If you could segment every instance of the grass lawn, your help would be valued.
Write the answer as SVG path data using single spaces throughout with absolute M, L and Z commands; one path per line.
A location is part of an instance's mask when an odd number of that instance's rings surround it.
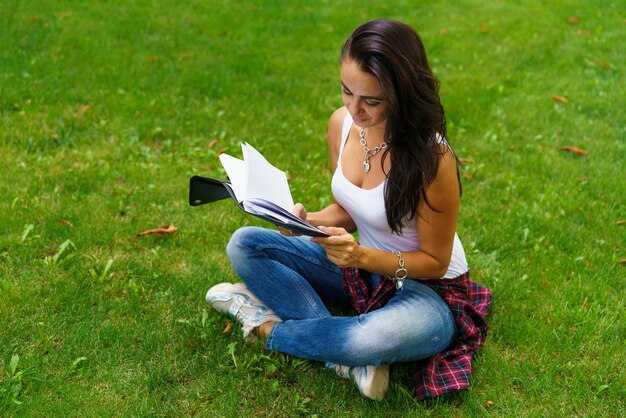
M 626 7 L 622 1 L 399 1 L 383 3 L 344 1 L 294 2 L 270 1 L 134 1 L 3 0 L 0 13 L 0 416 L 429 416 L 626 416 L 626 156 L 625 83 Z M 319 364 L 264 351 L 261 344 L 244 344 L 237 326 L 223 334 L 228 319 L 207 308 L 203 295 L 213 283 L 236 280 L 223 251 L 231 233 L 242 225 L 263 224 L 226 201 L 192 209 L 187 203 L 188 178 L 193 175 L 224 176 L 216 155 L 223 150 L 239 156 L 239 144 L 247 140 L 289 175 L 293 196 L 312 210 L 331 202 L 325 132 L 329 116 L 341 103 L 338 70 L 339 47 L 356 25 L 377 17 L 397 18 L 414 26 L 422 35 L 441 85 L 452 145 L 466 165 L 459 231 L 475 279 L 494 291 L 488 340 L 475 359 L 472 389 L 468 392 L 421 403 L 412 398 L 412 373 L 406 365 L 393 366 L 391 388 L 383 403 L 362 398 L 352 383 L 339 379 Z M 175 234 L 135 237 L 139 231 L 171 224 L 179 228 Z M 561 148 L 570 146 L 585 150 L 585 156 Z

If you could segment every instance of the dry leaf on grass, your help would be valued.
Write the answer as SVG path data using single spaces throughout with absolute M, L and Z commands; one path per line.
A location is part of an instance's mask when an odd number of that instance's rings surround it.
M 485 408 L 489 409 L 490 408 L 494 405 L 494 402 L 492 401 L 487 401 L 485 404 Z
M 62 225 L 66 225 L 72 228 L 74 227 L 73 223 L 67 220 L 62 219 L 58 219 L 60 220 L 57 220 L 57 224 Z
M 577 24 L 580 20 L 581 19 L 577 16 L 572 16 L 566 21 L 570 24 Z
M 165 226 L 158 228 L 150 229 L 139 233 L 135 236 L 140 237 L 155 234 L 171 234 L 175 233 L 177 230 L 176 226 L 170 225 L 165 225 Z
M 218 139 L 215 139 L 211 140 L 208 144 L 208 148 L 212 148 L 219 143 L 219 140 Z
M 560 150 L 570 152 L 579 155 L 586 155 L 589 153 L 585 150 L 574 146 L 564 146 L 558 149 Z
M 223 334 L 228 334 L 232 329 L 232 323 L 231 321 L 227 321 L 225 327 L 223 331 Z
M 620 220 L 616 221 L 616 224 L 619 225 L 626 225 L 626 220 Z
M 595 32 L 591 30 L 578 30 L 577 32 L 576 30 L 576 35 L 581 36 L 587 36 L 591 37 L 595 35 Z
M 552 95 L 551 97 L 553 101 L 564 103 L 568 103 L 568 99 L 562 96 L 556 95 Z
M 76 116 L 79 118 L 83 116 L 86 113 L 92 109 L 91 105 L 87 105 L 89 104 L 80 106 L 76 113 Z
M 624 265 L 626 265 L 626 258 L 619 260 L 618 263 Z

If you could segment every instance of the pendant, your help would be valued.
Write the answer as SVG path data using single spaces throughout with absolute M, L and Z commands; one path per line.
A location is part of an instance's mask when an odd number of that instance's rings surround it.
M 368 173 L 370 169 L 370 164 L 367 158 L 363 163 L 363 168 L 365 173 Z

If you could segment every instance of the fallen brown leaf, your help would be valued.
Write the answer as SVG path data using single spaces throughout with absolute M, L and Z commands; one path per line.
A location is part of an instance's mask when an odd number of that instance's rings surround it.
M 190 58 L 193 54 L 191 53 L 183 53 L 179 55 L 179 59 L 183 60 L 184 59 Z
M 225 147 L 221 149 L 217 152 L 217 156 L 218 156 L 225 152 L 230 148 L 227 147 Z
M 461 163 L 466 164 L 472 164 L 476 161 L 470 158 L 460 158 Z
M 210 141 L 208 145 L 208 148 L 212 148 L 213 147 L 219 143 L 219 140 L 218 139 L 214 139 Z
M 471 173 L 463 173 L 463 177 L 468 180 L 471 180 L 476 176 L 477 172 L 475 171 Z
M 165 226 L 158 228 L 150 229 L 139 233 L 135 236 L 140 237 L 155 234 L 171 234 L 175 233 L 177 230 L 176 226 L 170 225 L 165 225 Z
M 626 225 L 626 220 L 620 220 L 616 221 L 616 224 L 619 225 Z
M 577 147 L 573 146 L 564 146 L 560 148 L 559 149 L 559 150 L 564 151 L 571 152 L 578 155 L 587 155 L 588 153 L 587 151 Z
M 446 28 L 440 28 L 439 33 L 443 35 L 448 34 L 448 29 Z
M 604 69 L 610 69 L 614 66 L 612 64 L 607 62 L 603 60 L 597 60 L 599 61 L 593 60 L 595 61 L 591 61 L 592 64 L 600 67 Z
M 57 133 L 53 133 L 52 135 L 51 133 L 51 138 L 55 139 L 59 139 L 60 137 L 61 136 Z
M 86 113 L 92 109 L 91 105 L 84 105 L 80 107 L 77 112 L 77 117 L 81 117 Z
M 591 30 L 578 30 L 577 32 L 576 30 L 576 35 L 581 36 L 590 36 L 590 37 L 595 35 L 595 32 Z
M 148 61 L 152 63 L 156 62 L 157 60 L 158 62 L 158 57 L 152 56 L 150 57 L 148 57 Z
M 551 97 L 553 101 L 555 101 L 563 103 L 568 103 L 568 99 L 562 96 L 556 95 L 552 95 Z
M 72 228 L 74 227 L 73 223 L 67 220 L 62 219 L 58 219 L 60 220 L 57 220 L 57 224 L 62 225 L 66 225 Z
M 626 258 L 619 260 L 618 263 L 624 265 L 626 265 Z
M 227 321 L 225 327 L 223 331 L 223 334 L 228 334 L 232 329 L 232 323 L 231 321 Z
M 577 24 L 580 20 L 581 19 L 577 16 L 572 16 L 566 21 L 570 24 Z
M 583 182 L 587 181 L 587 177 L 579 177 L 581 178 L 577 178 L 576 181 L 579 182 Z
M 489 409 L 490 408 L 494 405 L 494 402 L 492 401 L 487 401 L 485 404 L 485 408 Z

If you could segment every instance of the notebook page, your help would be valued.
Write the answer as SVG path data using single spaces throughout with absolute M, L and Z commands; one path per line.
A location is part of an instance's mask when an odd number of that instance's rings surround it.
M 282 171 L 273 166 L 252 146 L 247 143 L 243 145 L 243 155 L 245 163 L 246 181 L 245 199 L 254 198 L 260 198 L 271 202 L 281 207 L 287 211 L 292 211 L 294 204 L 293 199 L 290 192 L 286 174 Z
M 245 165 L 244 161 L 226 154 L 221 154 L 219 158 L 230 180 L 232 189 L 239 203 L 245 199 L 246 182 L 245 169 Z

